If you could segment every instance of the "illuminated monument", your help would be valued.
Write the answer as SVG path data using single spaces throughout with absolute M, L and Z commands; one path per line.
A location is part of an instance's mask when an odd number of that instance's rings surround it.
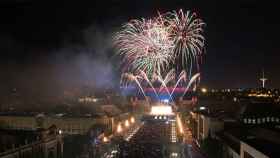
M 262 81 L 262 88 L 265 88 L 265 82 L 269 79 L 265 78 L 264 71 L 263 69 L 262 74 L 262 78 L 260 78 L 260 81 Z

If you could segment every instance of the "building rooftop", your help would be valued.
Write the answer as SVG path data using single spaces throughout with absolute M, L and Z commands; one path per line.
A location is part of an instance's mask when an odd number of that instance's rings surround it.
M 262 116 L 266 117 L 267 116 L 273 116 L 280 117 L 280 106 L 279 104 L 263 102 L 262 103 L 258 102 L 260 103 L 249 103 L 244 106 L 242 112 L 243 110 L 242 115 L 247 116 L 256 116 L 254 117 Z
M 253 147 L 257 150 L 270 157 L 271 158 L 275 158 L 279 156 L 280 152 L 279 148 L 280 144 L 280 132 L 268 129 L 260 128 L 258 127 L 254 128 L 238 127 L 240 128 L 236 128 L 224 131 L 220 133 L 219 132 L 219 136 L 223 142 L 230 146 L 230 147 L 238 153 L 240 152 L 240 141 L 241 141 Z

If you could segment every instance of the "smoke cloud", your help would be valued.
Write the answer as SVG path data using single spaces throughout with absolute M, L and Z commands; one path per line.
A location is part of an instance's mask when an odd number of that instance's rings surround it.
M 102 29 L 96 25 L 91 25 L 91 26 L 78 32 L 73 36 L 66 36 L 59 48 L 48 50 L 32 50 L 33 52 L 28 54 L 27 60 L 21 61 L 13 61 L 9 63 L 2 63 L 0 67 L 2 71 L 3 78 L 1 92 L 3 100 L 12 100 L 7 98 L 7 94 L 10 95 L 16 91 L 17 95 L 28 102 L 35 102 L 38 100 L 43 100 L 48 101 L 61 99 L 66 96 L 86 95 L 103 92 L 107 89 L 117 90 L 119 84 L 118 59 L 114 54 L 114 50 L 112 44 L 112 39 L 113 31 Z

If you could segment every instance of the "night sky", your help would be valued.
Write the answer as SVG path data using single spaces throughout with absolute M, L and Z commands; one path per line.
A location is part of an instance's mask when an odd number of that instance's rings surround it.
M 268 1 L 240 0 L 231 1 L 195 0 L 148 0 L 144 2 L 128 0 L 102 0 L 103 3 L 92 1 L 85 2 L 80 1 L 64 3 L 52 3 L 18 0 L 20 1 L 1 1 L 0 16 L 1 23 L 0 28 L 0 40 L 1 62 L 0 66 L 1 76 L 0 80 L 1 92 L 14 88 L 37 92 L 42 90 L 51 92 L 58 89 L 62 90 L 71 87 L 88 85 L 99 88 L 110 85 L 114 86 L 118 84 L 119 74 L 119 59 L 114 53 L 111 37 L 118 31 L 122 24 L 133 18 L 150 17 L 156 15 L 157 11 L 164 12 L 182 8 L 182 9 L 195 11 L 207 24 L 205 32 L 207 50 L 202 67 L 202 85 L 213 88 L 247 88 L 260 86 L 259 79 L 263 67 L 269 80 L 267 85 L 271 88 L 280 88 L 280 70 L 279 58 L 280 46 L 279 42 L 280 30 L 280 14 L 277 5 Z

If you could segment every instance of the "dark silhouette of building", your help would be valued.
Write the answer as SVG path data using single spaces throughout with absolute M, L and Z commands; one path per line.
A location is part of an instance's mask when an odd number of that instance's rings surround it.
M 57 129 L 55 125 L 51 125 L 48 129 L 27 130 L 23 130 L 1 129 L 0 132 L 0 158 L 55 158 L 63 158 L 63 143 L 62 136 Z

